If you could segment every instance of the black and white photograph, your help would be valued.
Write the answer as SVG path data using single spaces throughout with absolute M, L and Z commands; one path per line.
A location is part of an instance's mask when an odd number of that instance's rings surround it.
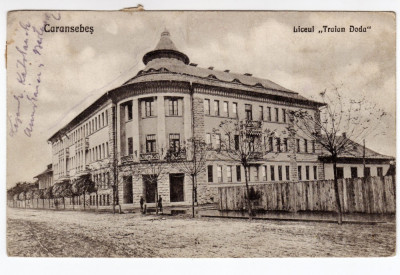
M 396 255 L 396 13 L 387 11 L 149 11 L 140 7 L 116 11 L 16 10 L 7 13 L 6 70 L 6 187 L 6 252 L 9 257 L 74 258 L 227 258 L 392 257 Z

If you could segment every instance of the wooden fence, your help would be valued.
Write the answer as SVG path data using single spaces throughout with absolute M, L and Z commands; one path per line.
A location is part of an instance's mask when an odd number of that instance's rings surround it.
M 280 182 L 256 184 L 251 185 L 258 199 L 253 200 L 254 208 L 272 211 L 287 211 L 291 212 L 304 211 L 336 211 L 336 203 L 333 180 L 321 180 L 319 181 L 293 182 Z M 396 203 L 395 177 L 388 176 L 386 177 L 376 177 L 349 179 L 342 179 L 338 181 L 339 185 L 339 194 L 343 213 L 395 213 Z M 247 205 L 245 197 L 246 189 L 244 185 L 231 185 L 218 188 L 219 202 L 219 210 L 245 210 Z
M 94 209 L 109 209 L 112 205 L 111 196 L 106 199 L 106 194 L 98 195 L 92 195 L 80 196 L 76 196 L 73 198 L 65 198 L 65 200 L 62 198 L 46 199 L 41 199 L 37 198 L 22 200 L 7 200 L 7 204 L 9 207 L 16 208 L 45 209 L 56 209 L 60 210 L 65 209 L 73 210 Z

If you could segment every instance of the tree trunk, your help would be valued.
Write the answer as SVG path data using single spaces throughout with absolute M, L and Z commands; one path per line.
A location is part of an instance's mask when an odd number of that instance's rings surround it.
M 84 211 L 86 209 L 85 200 L 85 192 L 83 192 L 83 201 Z
M 192 217 L 195 218 L 195 204 L 194 206 L 195 200 L 195 176 L 194 174 L 190 175 L 192 176 Z
M 342 223 L 342 213 L 341 204 L 340 200 L 338 183 L 337 172 L 337 161 L 334 157 L 333 163 L 334 175 L 334 186 L 336 202 L 338 217 L 338 224 L 341 225 Z
M 96 198 L 95 196 L 96 200 L 96 208 L 98 209 L 99 204 L 98 203 L 98 194 L 96 190 Z M 115 208 L 114 206 L 114 210 L 115 212 Z
M 252 218 L 252 214 L 253 216 L 252 210 L 250 198 L 250 193 L 248 179 L 248 172 L 247 167 L 243 165 L 244 166 L 245 178 L 246 189 L 247 197 L 248 212 L 249 216 L 249 219 L 251 222 Z
M 66 208 L 65 201 L 65 197 L 63 197 L 63 199 L 64 211 Z

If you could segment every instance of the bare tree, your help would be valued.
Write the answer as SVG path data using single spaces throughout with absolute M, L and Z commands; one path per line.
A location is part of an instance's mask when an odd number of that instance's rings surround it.
M 268 150 L 265 140 L 273 139 L 275 136 L 276 130 L 266 129 L 263 130 L 262 121 L 244 120 L 235 119 L 237 120 L 227 120 L 220 123 L 219 128 L 213 129 L 214 136 L 218 136 L 216 139 L 219 144 L 219 148 L 215 148 L 218 154 L 215 155 L 220 159 L 239 162 L 244 169 L 245 177 L 246 193 L 247 207 L 250 221 L 252 218 L 253 214 L 251 202 L 251 194 L 249 186 L 250 167 L 258 161 L 264 160 L 268 153 L 272 151 L 270 147 Z M 265 138 L 263 143 L 263 137 Z M 277 150 L 279 153 L 280 149 Z
M 186 141 L 181 148 L 169 148 L 167 155 L 167 159 L 174 164 L 179 171 L 189 176 L 190 176 L 192 184 L 192 217 L 195 218 L 195 205 L 197 185 L 197 178 L 199 174 L 205 172 L 206 169 L 207 153 L 206 143 L 201 139 L 195 138 L 191 138 Z
M 323 105 L 317 112 L 311 113 L 302 109 L 290 112 L 292 121 L 295 127 L 293 128 L 297 135 L 304 135 L 310 138 L 320 145 L 325 152 L 329 155 L 328 160 L 333 163 L 334 183 L 335 197 L 338 215 L 338 223 L 342 224 L 342 212 L 339 194 L 337 167 L 337 163 L 339 155 L 354 155 L 357 143 L 361 143 L 366 137 L 378 132 L 377 129 L 382 129 L 382 119 L 388 114 L 375 104 L 371 104 L 364 98 L 356 100 L 344 97 L 337 87 L 331 90 L 326 89 L 319 94 L 319 98 Z M 384 134 L 384 132 L 379 133 Z

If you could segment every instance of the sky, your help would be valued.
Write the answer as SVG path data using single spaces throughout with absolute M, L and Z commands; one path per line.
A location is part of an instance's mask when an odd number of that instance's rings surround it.
M 254 76 L 269 79 L 308 98 L 316 98 L 321 91 L 338 87 L 350 98 L 365 97 L 390 114 L 382 123 L 389 129 L 384 136 L 375 136 L 366 140 L 367 147 L 387 155 L 395 156 L 395 17 L 393 13 L 349 12 L 344 13 L 326 12 L 128 12 L 47 12 L 47 18 L 45 12 L 15 12 L 8 15 L 7 44 L 7 187 L 20 180 L 30 180 L 45 169 L 47 164 L 51 163 L 51 147 L 47 142 L 48 138 L 108 90 L 119 86 L 143 68 L 142 58 L 145 53 L 154 49 L 163 30 L 167 27 L 177 48 L 188 56 L 192 62 L 206 68 L 212 66 L 217 70 L 229 70 L 236 73 L 250 73 Z M 43 20 L 54 26 L 93 26 L 94 33 L 40 33 L 33 31 L 43 25 Z M 346 27 L 346 33 L 317 33 L 324 26 Z M 349 25 L 372 27 L 363 33 L 348 33 Z M 315 28 L 315 33 L 297 33 L 292 30 L 298 26 Z M 22 122 L 15 126 L 18 117 Z

